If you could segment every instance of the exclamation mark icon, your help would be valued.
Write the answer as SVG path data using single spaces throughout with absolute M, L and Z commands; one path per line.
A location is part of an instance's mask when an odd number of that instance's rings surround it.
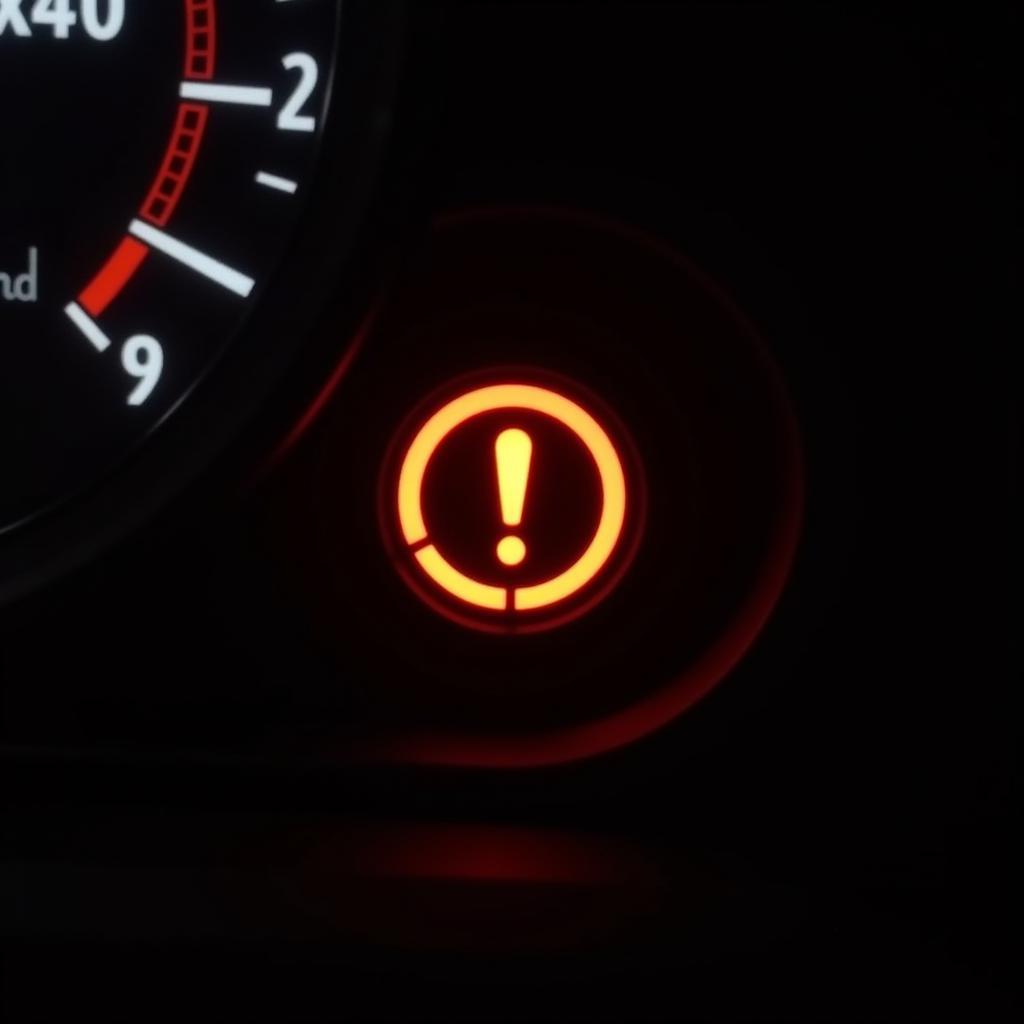
M 532 455 L 532 440 L 526 432 L 516 427 L 501 432 L 495 440 L 495 453 L 500 503 L 503 523 L 508 527 L 516 527 L 521 524 Z M 502 563 L 508 566 L 518 566 L 525 558 L 526 546 L 522 539 L 515 535 L 507 535 L 500 540 L 497 546 L 497 556 Z

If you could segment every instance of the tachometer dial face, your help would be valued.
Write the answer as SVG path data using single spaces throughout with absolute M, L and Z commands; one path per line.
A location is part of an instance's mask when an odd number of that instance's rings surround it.
M 339 3 L 325 0 L 0 0 L 0 86 L 3 98 L 3 141 L 0 147 L 0 531 L 9 529 L 88 487 L 108 474 L 168 417 L 241 329 L 283 260 L 309 191 L 325 118 L 338 38 Z

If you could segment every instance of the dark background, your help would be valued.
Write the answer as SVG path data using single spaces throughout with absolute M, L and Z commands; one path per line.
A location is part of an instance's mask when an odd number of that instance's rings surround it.
M 416 14 L 364 274 L 384 274 L 438 210 L 479 202 L 562 202 L 622 217 L 673 242 L 726 287 L 764 332 L 788 378 L 803 430 L 808 470 L 807 524 L 794 577 L 772 624 L 742 668 L 680 723 L 593 764 L 510 775 L 342 767 L 304 759 L 301 739 L 268 757 L 259 740 L 288 710 L 289 666 L 238 640 L 233 593 L 268 555 L 265 510 L 283 499 L 272 478 L 258 489 L 229 487 L 215 474 L 151 530 L 71 580 L 6 613 L 2 649 L 5 800 L 3 1002 L 15 1019 L 103 1015 L 106 1019 L 380 1017 L 1001 1019 L 1011 1013 L 1009 916 L 1013 717 L 1008 632 L 1011 341 L 1015 339 L 1017 164 L 1010 137 L 1018 96 L 1009 71 L 1020 19 L 1007 8 L 944 11 L 922 7 L 502 3 L 424 7 Z M 467 822 L 505 846 L 497 826 L 554 830 L 593 843 L 576 860 L 599 864 L 610 841 L 659 877 L 653 900 L 646 869 L 593 882 L 377 879 L 380 890 L 350 885 L 342 853 L 326 873 L 296 851 L 330 851 L 353 826 L 383 821 L 396 828 Z M 549 945 L 557 921 L 581 920 L 581 933 Z

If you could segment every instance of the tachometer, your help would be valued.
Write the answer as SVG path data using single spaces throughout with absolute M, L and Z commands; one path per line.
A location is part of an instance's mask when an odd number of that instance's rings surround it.
M 316 263 L 344 251 L 357 203 L 347 177 L 364 179 L 369 133 L 355 111 L 374 121 L 372 71 L 352 60 L 359 83 L 346 83 L 344 109 L 331 125 L 332 85 L 340 46 L 377 52 L 363 40 L 372 14 L 355 18 L 335 0 L 1 0 L 0 5 L 0 77 L 4 111 L 0 166 L 0 534 L 29 524 L 72 498 L 89 494 L 164 425 L 244 328 L 255 371 L 260 351 L 294 345 Z M 324 202 L 332 206 L 313 229 L 320 236 L 301 259 L 293 251 L 314 200 L 322 149 L 338 154 Z M 277 308 L 276 338 L 262 338 L 251 313 L 270 309 L 282 276 L 288 282 Z M 233 394 L 244 392 L 249 371 L 245 361 L 235 368 Z M 229 418 L 221 407 L 217 425 Z

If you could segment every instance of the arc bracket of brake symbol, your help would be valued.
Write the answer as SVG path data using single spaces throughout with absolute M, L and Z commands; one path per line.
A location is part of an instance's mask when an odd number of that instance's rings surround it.
M 531 383 L 495 383 L 462 391 L 413 426 L 412 439 L 401 446 L 392 503 L 407 578 L 423 596 L 424 589 L 454 611 L 459 622 L 491 628 L 544 628 L 570 618 L 569 609 L 585 610 L 607 591 L 637 523 L 633 474 L 627 475 L 623 443 L 611 439 L 622 432 L 561 391 Z

